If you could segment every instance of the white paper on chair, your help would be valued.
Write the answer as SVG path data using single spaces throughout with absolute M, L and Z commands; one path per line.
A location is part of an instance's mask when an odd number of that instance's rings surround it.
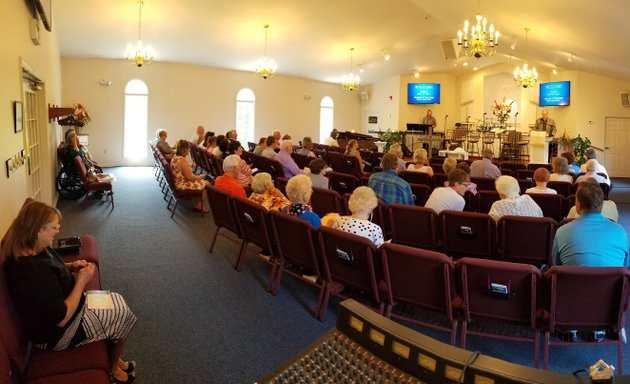
M 96 174 L 97 180 L 97 181 L 102 182 L 111 182 L 115 180 L 114 176 L 110 174 L 102 173 L 100 174 Z
M 113 309 L 114 307 L 113 300 L 110 291 L 106 290 L 88 290 L 87 293 L 87 305 L 89 309 Z

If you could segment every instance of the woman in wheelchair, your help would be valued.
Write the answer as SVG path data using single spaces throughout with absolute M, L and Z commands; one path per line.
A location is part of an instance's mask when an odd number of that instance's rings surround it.
M 98 166 L 96 162 L 92 160 L 91 156 L 87 150 L 84 146 L 80 144 L 78 136 L 75 132 L 71 132 L 67 134 L 66 151 L 66 157 L 67 161 L 71 164 L 73 160 L 76 156 L 80 156 L 84 163 L 88 172 L 92 171 L 95 173 L 102 173 L 102 169 Z

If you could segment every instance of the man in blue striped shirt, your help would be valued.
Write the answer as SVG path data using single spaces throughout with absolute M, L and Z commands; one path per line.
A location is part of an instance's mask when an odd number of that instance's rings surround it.
M 391 153 L 383 155 L 382 162 L 383 171 L 371 175 L 368 182 L 368 186 L 373 190 L 378 198 L 385 203 L 389 204 L 394 203 L 401 204 L 414 205 L 412 190 L 409 184 L 397 174 L 398 159 L 396 155 Z

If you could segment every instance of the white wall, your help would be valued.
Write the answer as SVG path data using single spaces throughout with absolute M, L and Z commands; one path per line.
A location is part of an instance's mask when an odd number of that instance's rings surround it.
M 0 17 L 0 36 L 2 36 L 2 53 L 0 57 L 0 125 L 0 164 L 1 168 L 0 185 L 0 235 L 4 233 L 19 210 L 28 193 L 27 167 L 23 166 L 6 178 L 5 161 L 25 147 L 23 133 L 13 133 L 13 101 L 23 101 L 22 86 L 21 60 L 28 64 L 45 83 L 42 111 L 46 111 L 46 103 L 60 103 L 60 63 L 55 34 L 47 31 L 41 26 L 40 45 L 36 46 L 30 41 L 29 24 L 32 17 L 25 1 L 11 1 L 3 1 Z M 47 124 L 47 115 L 44 114 L 41 140 L 44 152 L 42 162 L 43 188 L 40 199 L 48 203 L 54 203 L 55 197 L 53 180 L 56 175 L 56 161 L 54 149 L 59 128 L 54 124 Z
M 341 131 L 358 129 L 361 125 L 361 107 L 357 92 L 344 92 L 340 85 L 283 76 L 265 80 L 255 77 L 252 73 L 196 66 L 157 62 L 142 68 L 131 67 L 124 60 L 62 59 L 63 103 L 83 102 L 87 106 L 93 121 L 81 131 L 89 135 L 90 150 L 97 161 L 106 166 L 118 165 L 151 164 L 152 158 L 136 163 L 122 157 L 123 139 L 123 101 L 125 84 L 132 79 L 140 79 L 147 84 L 149 91 L 148 140 L 154 137 L 155 131 L 160 128 L 168 129 L 170 144 L 181 138 L 189 139 L 197 125 L 201 124 L 218 134 L 223 134 L 235 126 L 236 96 L 239 90 L 246 87 L 252 89 L 256 95 L 255 124 L 255 138 L 267 136 L 275 129 L 291 134 L 295 142 L 306 136 L 319 138 L 319 116 L 321 99 L 325 96 L 331 96 L 334 102 L 334 127 Z M 100 79 L 111 81 L 111 86 L 107 87 L 97 84 Z

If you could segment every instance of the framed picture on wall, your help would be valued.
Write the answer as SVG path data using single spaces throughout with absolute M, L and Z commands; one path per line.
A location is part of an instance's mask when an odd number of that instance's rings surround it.
M 23 127 L 23 117 L 22 102 L 18 101 L 14 101 L 14 132 L 17 133 L 22 131 Z

